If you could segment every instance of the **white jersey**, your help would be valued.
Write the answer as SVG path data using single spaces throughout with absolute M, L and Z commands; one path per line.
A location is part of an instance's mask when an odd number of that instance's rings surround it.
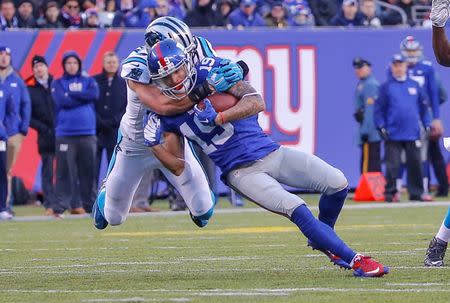
M 136 93 L 127 86 L 127 104 L 126 111 L 122 118 L 120 125 L 120 130 L 123 136 L 134 142 L 143 145 L 146 149 L 144 137 L 144 120 L 146 117 L 149 109 L 141 103 Z M 127 58 L 123 61 L 122 66 L 121 77 L 127 80 L 127 79 L 145 84 L 151 84 L 151 79 L 150 72 L 147 65 L 147 50 L 145 46 L 141 46 L 132 51 Z M 212 48 L 210 42 L 201 37 L 194 37 L 197 45 L 197 49 L 194 55 L 194 64 L 205 57 L 217 56 L 215 52 Z

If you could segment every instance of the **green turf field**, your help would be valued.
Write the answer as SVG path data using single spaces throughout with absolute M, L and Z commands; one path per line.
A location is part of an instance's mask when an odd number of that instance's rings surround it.
M 288 220 L 276 215 L 247 208 L 231 213 L 229 209 L 216 213 L 209 226 L 202 230 L 193 225 L 186 213 L 131 217 L 121 226 L 100 231 L 94 229 L 89 218 L 26 222 L 0 222 L 0 302 L 384 302 L 450 302 L 450 267 L 429 269 L 422 266 L 425 250 L 443 218 L 448 205 L 418 208 L 345 209 L 336 229 L 344 240 L 357 250 L 373 256 L 391 267 L 391 274 L 379 279 L 355 279 L 350 271 L 345 271 L 331 265 L 324 256 L 307 248 L 305 239 Z M 17 208 L 19 216 L 37 214 L 30 208 Z

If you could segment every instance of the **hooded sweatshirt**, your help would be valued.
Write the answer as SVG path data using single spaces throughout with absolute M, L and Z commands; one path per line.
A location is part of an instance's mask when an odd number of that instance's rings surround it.
M 78 72 L 74 75 L 70 75 L 65 71 L 62 77 L 52 82 L 51 88 L 53 98 L 55 102 L 55 113 L 56 137 L 69 136 L 96 135 L 95 103 L 99 96 L 99 90 L 96 81 L 91 77 L 82 74 L 82 69 L 81 60 L 75 52 L 70 51 L 64 54 L 62 62 L 64 69 L 64 64 L 68 58 L 73 57 L 77 59 L 80 67 Z

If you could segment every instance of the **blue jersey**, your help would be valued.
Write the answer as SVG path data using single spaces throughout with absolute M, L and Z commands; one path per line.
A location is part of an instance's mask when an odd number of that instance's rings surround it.
M 422 60 L 414 65 L 408 67 L 408 73 L 409 77 L 419 83 L 420 85 L 425 91 L 428 97 L 429 103 L 432 109 L 433 119 L 439 119 L 439 108 L 440 104 L 439 93 L 439 87 L 435 76 L 435 72 L 431 62 L 426 60 Z
M 199 145 L 202 149 L 214 162 L 223 171 L 222 178 L 225 182 L 225 177 L 229 171 L 239 166 L 251 163 L 260 159 L 279 148 L 279 144 L 275 142 L 266 135 L 258 124 L 257 114 L 246 118 L 226 123 L 219 126 L 206 126 L 201 123 L 195 115 L 193 109 L 182 114 L 174 116 L 167 116 L 161 117 L 161 123 L 163 131 L 174 132 L 183 135 L 190 141 Z M 209 71 L 214 67 L 219 66 L 221 59 L 216 57 L 204 57 L 201 62 L 196 64 L 197 74 L 196 85 L 203 83 L 206 79 Z

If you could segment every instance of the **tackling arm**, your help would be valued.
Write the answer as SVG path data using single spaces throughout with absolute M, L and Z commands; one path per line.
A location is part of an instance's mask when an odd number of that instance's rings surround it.
M 169 116 L 179 114 L 184 112 L 190 109 L 194 104 L 189 98 L 185 98 L 181 100 L 175 101 L 163 95 L 159 89 L 153 85 L 140 83 L 129 79 L 127 79 L 127 83 L 130 88 L 137 94 L 139 98 L 142 103 L 153 111 L 160 115 Z
M 162 144 L 156 145 L 151 148 L 153 153 L 164 166 L 174 174 L 178 176 L 181 175 L 185 168 L 184 153 L 182 137 L 174 133 L 166 132 L 164 134 L 164 143 Z
M 433 49 L 437 60 L 439 64 L 450 67 L 450 44 L 447 38 L 444 27 L 437 27 L 433 26 L 433 30 L 432 39 Z
M 242 119 L 259 113 L 260 112 L 265 110 L 265 103 L 260 94 L 247 82 L 240 80 L 226 92 L 240 100 L 235 105 L 228 109 L 220 113 L 216 116 L 215 123 L 218 125 L 231 121 Z

